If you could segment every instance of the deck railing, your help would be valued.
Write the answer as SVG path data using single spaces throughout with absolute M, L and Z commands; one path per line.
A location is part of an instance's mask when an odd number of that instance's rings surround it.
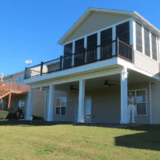
M 61 57 L 50 61 L 44 62 L 42 62 L 39 64 L 31 67 L 25 68 L 25 79 L 27 79 L 39 76 L 48 74 L 50 73 L 59 71 L 75 67 L 91 63 L 95 63 L 93 62 L 109 59 L 115 57 L 120 57 L 128 61 L 132 62 L 133 60 L 132 46 L 129 45 L 119 40 L 119 38 L 117 38 L 117 40 L 107 43 L 105 43 L 95 47 L 87 49 L 83 49 L 82 51 L 66 56 L 59 56 Z
M 10 91 L 14 91 L 12 92 L 16 91 L 18 93 L 23 93 L 28 92 L 30 87 L 29 86 L 29 85 L 18 83 L 11 81 L 12 82 L 7 83 L 9 82 L 5 83 L 3 81 L 3 85 L 0 86 L 0 96 L 6 92 Z

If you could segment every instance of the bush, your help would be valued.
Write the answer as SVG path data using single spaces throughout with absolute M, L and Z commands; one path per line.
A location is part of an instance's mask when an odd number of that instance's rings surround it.
M 7 111 L 0 111 L 0 119 L 6 119 L 8 115 L 9 112 Z

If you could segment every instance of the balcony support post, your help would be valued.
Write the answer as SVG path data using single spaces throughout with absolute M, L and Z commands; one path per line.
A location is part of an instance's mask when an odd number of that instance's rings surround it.
M 50 84 L 49 95 L 49 101 L 47 115 L 47 121 L 53 121 L 53 117 L 54 119 L 53 115 L 54 101 L 54 96 L 55 86 L 51 85 Z
M 80 80 L 79 83 L 79 102 L 78 113 L 78 117 L 77 122 L 84 122 L 84 108 L 85 94 L 85 80 Z
M 28 94 L 28 101 L 26 111 L 26 117 L 25 115 L 26 119 L 27 120 L 31 120 L 32 108 L 33 92 L 33 90 L 34 89 L 30 88 Z
M 121 82 L 121 118 L 120 122 L 121 124 L 125 124 L 129 123 L 129 119 L 130 121 L 128 114 L 128 98 L 127 100 L 128 94 L 128 76 L 127 67 L 123 67 L 122 71 L 121 72 L 120 78 Z

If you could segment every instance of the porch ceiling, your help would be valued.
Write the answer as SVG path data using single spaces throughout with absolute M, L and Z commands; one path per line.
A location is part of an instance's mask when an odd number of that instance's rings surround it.
M 107 87 L 103 85 L 105 81 L 105 80 L 109 80 L 107 81 L 112 84 L 116 84 L 117 86 L 120 85 L 120 74 L 117 74 L 113 75 L 107 76 L 95 78 L 86 80 L 85 87 L 87 89 L 96 88 Z M 130 69 L 128 69 L 128 84 L 141 83 L 142 83 L 153 81 L 157 81 L 154 78 L 150 77 L 147 76 L 137 72 Z M 77 81 L 75 82 L 71 82 L 63 84 L 56 85 L 56 89 L 58 90 L 67 91 L 69 91 L 72 84 L 74 88 L 79 89 L 79 82 Z M 113 86 L 112 86 L 110 87 L 115 87 Z

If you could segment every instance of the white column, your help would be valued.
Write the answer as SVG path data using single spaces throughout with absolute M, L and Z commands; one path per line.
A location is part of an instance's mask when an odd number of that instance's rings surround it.
M 101 35 L 100 37 L 100 31 L 98 31 L 97 36 L 97 46 L 101 45 L 100 44 L 100 39 Z M 100 47 L 98 47 L 97 50 L 97 59 L 98 61 L 101 57 L 100 52 Z
M 33 89 L 31 88 L 30 88 L 28 94 L 28 100 L 26 112 L 26 120 L 31 120 L 32 106 L 33 93 Z
M 78 117 L 77 122 L 84 122 L 84 108 L 85 94 L 85 80 L 80 80 L 79 83 L 79 102 L 78 113 Z
M 133 50 L 136 50 L 136 23 L 133 19 Z
M 55 86 L 51 85 L 50 84 L 49 95 L 49 99 L 48 112 L 47 116 L 48 114 L 47 118 L 47 121 L 53 121 L 53 115 L 54 101 L 54 94 Z
M 130 45 L 133 45 L 133 20 L 132 18 L 129 22 L 130 30 Z
M 72 54 L 76 53 L 75 52 L 75 41 L 73 41 L 72 46 Z M 72 64 L 70 65 L 74 66 L 74 55 L 72 55 Z
M 120 122 L 121 124 L 125 124 L 129 123 L 129 119 L 127 114 L 128 108 L 128 98 L 127 100 L 128 94 L 128 78 L 127 67 L 123 67 L 121 74 L 121 118 Z
M 112 41 L 116 40 L 116 27 L 115 24 L 112 28 Z M 116 43 L 112 43 L 112 54 L 113 56 L 116 55 Z

